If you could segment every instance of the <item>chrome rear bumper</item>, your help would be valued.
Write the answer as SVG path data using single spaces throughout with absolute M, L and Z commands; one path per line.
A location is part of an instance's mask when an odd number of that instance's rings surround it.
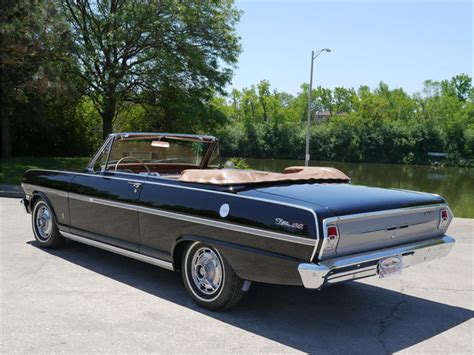
M 377 266 L 380 259 L 392 256 L 403 256 L 403 267 L 407 267 L 448 255 L 456 240 L 449 236 L 445 236 L 385 249 L 336 258 L 325 260 L 318 263 L 303 263 L 299 264 L 298 269 L 304 287 L 312 289 L 318 289 L 324 286 L 331 284 L 368 277 L 377 275 Z

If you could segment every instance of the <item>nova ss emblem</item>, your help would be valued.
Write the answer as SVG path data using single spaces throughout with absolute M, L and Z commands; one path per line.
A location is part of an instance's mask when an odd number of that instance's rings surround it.
M 294 229 L 303 230 L 304 228 L 304 224 L 298 223 L 291 223 L 287 221 L 282 218 L 275 218 L 275 224 L 280 226 L 287 227 Z

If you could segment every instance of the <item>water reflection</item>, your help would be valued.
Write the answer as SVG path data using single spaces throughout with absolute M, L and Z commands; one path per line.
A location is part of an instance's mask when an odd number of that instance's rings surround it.
M 456 217 L 474 218 L 474 169 L 457 167 L 442 167 L 411 165 L 364 163 L 353 163 L 318 161 L 311 161 L 310 166 L 330 166 L 341 170 L 351 177 L 354 184 L 405 189 L 435 193 L 444 197 L 448 202 Z M 304 165 L 304 161 L 294 160 L 246 159 L 247 163 L 254 169 L 272 171 L 281 171 L 288 166 Z

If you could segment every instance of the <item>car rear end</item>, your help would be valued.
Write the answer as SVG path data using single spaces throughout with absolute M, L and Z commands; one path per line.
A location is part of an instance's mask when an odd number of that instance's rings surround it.
M 450 222 L 453 217 L 448 205 L 438 205 L 385 211 L 363 214 L 359 214 L 343 217 L 327 218 L 323 223 L 324 236 L 320 252 L 314 258 L 312 263 L 301 263 L 298 268 L 305 288 L 319 288 L 342 282 L 375 276 L 384 277 L 399 275 L 403 269 L 420 263 L 440 258 L 448 255 L 455 242 L 454 238 L 445 234 Z
M 370 277 L 388 277 L 400 274 L 404 268 L 448 255 L 455 242 L 454 238 L 445 234 L 454 216 L 443 198 L 437 195 L 408 191 L 365 187 L 346 184 L 308 184 L 297 186 L 290 186 L 278 188 L 260 189 L 265 194 L 294 199 L 306 203 L 312 203 L 318 218 L 320 238 L 315 247 L 310 261 L 300 263 L 298 269 L 303 285 L 307 288 L 317 289 L 342 282 Z

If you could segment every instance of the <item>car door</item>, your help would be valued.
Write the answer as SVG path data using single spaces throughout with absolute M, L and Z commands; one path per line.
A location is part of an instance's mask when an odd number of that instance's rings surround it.
M 97 166 L 88 173 L 77 174 L 71 181 L 69 193 L 70 224 L 72 233 L 132 250 L 139 251 L 139 236 L 138 213 L 131 205 L 138 201 L 143 184 L 146 178 L 135 174 L 108 172 L 104 170 L 103 162 L 108 154 L 106 150 L 102 153 L 105 157 L 97 157 Z

